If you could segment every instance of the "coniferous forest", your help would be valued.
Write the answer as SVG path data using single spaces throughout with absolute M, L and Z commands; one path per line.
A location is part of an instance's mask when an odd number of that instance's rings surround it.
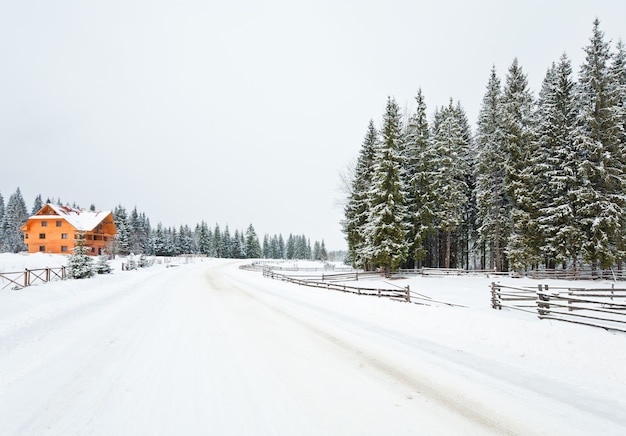
M 415 111 L 404 115 L 393 97 L 388 99 L 380 128 L 372 120 L 368 125 L 351 179 L 344 210 L 343 230 L 348 244 L 349 261 L 355 266 L 390 270 L 400 267 L 446 267 L 507 271 L 543 268 L 622 268 L 626 254 L 626 53 L 622 41 L 613 44 L 605 39 L 599 21 L 595 19 L 588 45 L 584 47 L 585 58 L 576 75 L 567 54 L 563 55 L 549 66 L 537 97 L 530 92 L 527 77 L 517 59 L 513 60 L 503 81 L 493 67 L 489 76 L 474 133 L 461 104 L 452 100 L 428 115 L 425 96 L 418 90 Z
M 149 218 L 143 213 L 138 212 L 136 206 L 129 214 L 124 206 L 119 205 L 113 211 L 117 234 L 111 248 L 114 255 L 140 254 L 162 256 L 176 256 L 184 254 L 204 255 L 209 257 L 246 259 L 252 258 L 316 260 L 329 260 L 324 241 L 311 243 L 305 235 L 290 235 L 285 239 L 282 234 L 274 235 L 267 234 L 260 240 L 252 224 L 244 231 L 238 230 L 231 232 L 227 224 L 223 229 L 217 224 L 210 228 L 204 220 L 193 228 L 183 224 L 177 228 L 164 226 L 160 223 L 155 227 L 151 226 Z M 20 229 L 30 216 L 38 212 L 44 205 L 41 195 L 37 195 L 30 213 L 18 187 L 5 204 L 4 199 L 0 193 L 0 252 L 8 252 L 17 253 L 25 250 L 23 235 Z M 54 203 L 62 205 L 62 201 L 46 199 L 46 203 Z M 95 210 L 95 206 L 91 205 L 90 210 Z M 74 203 L 73 208 L 80 209 Z

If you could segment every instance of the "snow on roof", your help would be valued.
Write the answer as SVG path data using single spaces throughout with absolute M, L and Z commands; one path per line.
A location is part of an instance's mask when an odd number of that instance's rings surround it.
M 49 203 L 45 206 L 49 206 L 57 215 L 37 215 L 33 218 L 47 218 L 52 219 L 60 217 L 64 218 L 69 223 L 78 230 L 83 231 L 91 231 L 105 218 L 112 212 L 110 211 L 89 211 L 81 209 L 76 209 L 66 206 L 59 206 Z

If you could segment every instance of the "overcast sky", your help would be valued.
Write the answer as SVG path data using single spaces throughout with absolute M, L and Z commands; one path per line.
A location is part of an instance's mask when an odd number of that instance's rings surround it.
M 413 110 L 416 92 L 421 86 L 430 114 L 452 98 L 460 101 L 474 125 L 492 65 L 503 80 L 512 61 L 517 56 L 535 95 L 549 65 L 567 51 L 577 75 L 596 16 L 608 40 L 626 39 L 626 2 L 622 0 L 513 1 L 319 0 L 250 0 L 227 2 L 192 0 L 3 0 L 0 5 L 0 192 L 6 200 L 19 186 L 30 210 L 36 194 L 106 211 L 120 204 L 146 213 L 154 227 L 160 220 L 165 226 L 194 225 L 201 221 L 243 231 L 251 222 L 259 234 L 306 234 L 312 241 L 324 239 L 328 249 L 345 248 L 341 220 L 339 173 L 357 157 L 370 118 L 379 126 L 388 96 L 394 96 L 400 105 Z

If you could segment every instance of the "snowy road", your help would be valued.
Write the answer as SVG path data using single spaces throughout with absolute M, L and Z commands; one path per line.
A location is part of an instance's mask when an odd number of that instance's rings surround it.
M 214 262 L 150 271 L 102 285 L 88 297 L 76 298 L 72 304 L 27 316 L 0 325 L 0 435 L 206 435 L 296 435 L 483 434 L 592 434 L 617 434 L 626 421 L 594 408 L 593 399 L 578 398 L 567 384 L 557 391 L 538 376 L 495 362 L 478 354 L 470 354 L 430 341 L 422 335 L 368 318 L 368 310 L 349 306 L 355 297 L 320 292 L 260 278 L 258 273 L 240 271 L 233 262 Z

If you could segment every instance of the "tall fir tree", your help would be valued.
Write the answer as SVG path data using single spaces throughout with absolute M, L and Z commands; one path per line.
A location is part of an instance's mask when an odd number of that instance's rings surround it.
M 23 235 L 20 229 L 29 217 L 26 206 L 19 187 L 15 190 L 15 193 L 10 196 L 5 208 L 2 224 L 2 252 L 8 252 L 17 253 L 26 249 L 24 242 Z
M 261 249 L 258 238 L 257 234 L 252 224 L 250 224 L 247 229 L 245 235 L 245 253 L 247 258 L 261 258 Z
M 357 162 L 351 186 L 351 191 L 344 212 L 343 230 L 345 234 L 348 247 L 348 257 L 352 266 L 365 267 L 367 262 L 367 243 L 364 231 L 365 225 L 369 216 L 369 191 L 371 187 L 373 166 L 375 161 L 376 148 L 379 141 L 378 133 L 372 120 L 370 120 Z
M 43 206 L 44 205 L 42 199 L 41 194 L 38 194 L 35 199 L 34 202 L 31 212 L 31 215 L 35 215 Z
M 427 107 L 421 89 L 419 89 L 416 98 L 417 107 L 415 112 L 408 120 L 405 136 L 405 170 L 408 213 L 408 229 L 407 240 L 410 245 L 409 252 L 409 258 L 415 267 L 420 267 L 426 256 L 426 249 L 425 242 L 429 233 L 433 232 L 434 224 L 434 195 L 431 177 L 429 175 L 435 162 L 435 158 L 432 151 L 429 125 L 427 117 Z
M 1 193 L 0 194 L 0 252 L 4 250 L 3 246 L 4 234 L 4 224 L 5 206 L 4 199 Z
M 509 267 L 505 249 L 510 227 L 510 211 L 511 205 L 510 198 L 506 195 L 505 178 L 505 155 L 503 147 L 502 113 L 501 106 L 502 92 L 500 80 L 497 76 L 495 67 L 492 68 L 481 106 L 477 126 L 476 144 L 477 158 L 475 170 L 475 178 L 476 182 L 475 193 L 477 208 L 477 222 L 479 242 L 482 246 L 481 262 L 482 266 L 499 271 L 504 271 Z
M 607 268 L 624 256 L 619 250 L 622 233 L 621 227 L 624 213 L 624 193 L 626 189 L 624 148 L 621 142 L 623 127 L 621 116 L 619 87 L 615 85 L 617 79 L 611 72 L 611 56 L 608 42 L 604 41 L 604 34 L 600 29 L 597 18 L 593 24 L 593 30 L 589 45 L 584 48 L 586 58 L 580 69 L 577 97 L 578 105 L 578 119 L 575 138 L 580 160 L 579 171 L 583 182 L 576 193 L 578 208 L 584 239 L 581 256 L 595 268 Z
M 432 146 L 436 164 L 433 168 L 431 180 L 436 207 L 434 213 L 436 227 L 442 232 L 444 253 L 440 257 L 443 261 L 443 268 L 451 268 L 451 262 L 453 233 L 459 230 L 463 224 L 469 202 L 469 191 L 467 183 L 467 178 L 470 171 L 468 161 L 470 142 L 463 122 L 464 116 L 462 109 L 456 109 L 451 99 L 448 105 L 436 113 L 433 129 L 433 141 Z
M 381 140 L 376 155 L 376 159 L 373 167 L 372 186 L 369 197 L 370 211 L 366 227 L 366 240 L 369 247 L 368 257 L 374 265 L 380 266 L 387 274 L 398 267 L 405 261 L 408 255 L 407 230 L 407 212 L 402 161 L 402 157 L 400 153 L 401 143 L 403 141 L 401 116 L 399 107 L 394 99 L 389 96 L 381 130 Z
M 554 268 L 557 263 L 565 264 L 570 261 L 577 267 L 581 248 L 582 240 L 577 212 L 575 192 L 580 183 L 578 172 L 578 157 L 574 142 L 574 131 L 576 123 L 575 83 L 572 77 L 571 61 L 564 53 L 558 63 L 549 69 L 544 80 L 538 101 L 536 134 L 534 138 L 536 152 L 531 160 L 534 176 L 534 188 L 531 192 L 534 203 L 533 210 L 536 216 L 537 234 L 541 239 L 542 246 L 541 250 L 545 258 L 545 267 Z
M 524 170 L 529 166 L 532 149 L 534 104 L 532 95 L 528 87 L 527 78 L 517 60 L 515 58 L 508 71 L 501 99 L 501 105 L 502 117 L 501 121 L 503 150 L 505 156 L 504 163 L 504 187 L 511 206 L 509 214 L 510 226 L 506 249 L 509 262 L 514 269 L 520 269 L 528 266 L 536 260 L 534 256 L 539 249 L 533 242 L 533 224 L 529 210 L 532 200 L 529 194 L 529 181 L 525 176 Z
M 118 205 L 113 212 L 113 216 L 117 232 L 114 244 L 114 253 L 122 255 L 127 255 L 131 253 L 130 242 L 131 244 L 131 229 L 126 210 L 122 205 Z

